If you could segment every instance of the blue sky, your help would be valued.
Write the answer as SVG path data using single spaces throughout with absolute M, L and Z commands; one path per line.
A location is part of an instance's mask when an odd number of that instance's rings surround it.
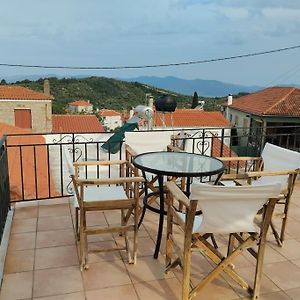
M 53 0 L 49 1 L 33 0 L 22 1 L 12 0 L 1 2 L 0 17 L 0 63 L 46 65 L 89 66 L 108 66 L 131 65 L 160 64 L 223 57 L 286 47 L 300 44 L 300 0 L 186 0 L 90 0 L 86 1 L 72 0 Z M 300 84 L 300 49 L 263 56 L 216 63 L 152 69 L 107 71 L 76 71 L 27 69 L 0 67 L 0 77 L 24 74 L 55 74 L 68 76 L 74 74 L 129 78 L 144 75 L 163 76 L 174 76 L 187 79 L 213 79 L 237 84 L 262 86 L 283 83 L 291 83 Z

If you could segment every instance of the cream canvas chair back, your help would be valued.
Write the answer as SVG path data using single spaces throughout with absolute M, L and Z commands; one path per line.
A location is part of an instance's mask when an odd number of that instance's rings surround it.
M 223 234 L 237 232 L 257 232 L 254 222 L 255 217 L 259 209 L 261 209 L 268 199 L 273 197 L 277 197 L 280 190 L 280 184 L 253 186 L 239 186 L 229 187 L 197 183 L 192 184 L 190 200 L 198 200 L 198 204 L 203 213 L 200 228 L 200 233 L 219 233 Z
M 295 151 L 290 150 L 274 145 L 270 143 L 266 143 L 263 150 L 261 155 L 263 160 L 264 171 L 270 171 L 291 170 L 295 170 L 300 168 L 300 153 Z M 268 183 L 277 182 L 281 183 L 282 188 L 286 187 L 288 179 L 288 175 L 282 175 L 280 176 L 262 176 L 257 180 L 253 182 L 254 185 L 258 185 Z
M 134 131 L 132 132 L 125 132 L 125 143 L 128 145 L 138 154 L 156 151 L 165 151 L 167 150 L 167 146 L 171 143 L 171 138 L 172 132 L 170 131 L 154 131 L 144 132 Z

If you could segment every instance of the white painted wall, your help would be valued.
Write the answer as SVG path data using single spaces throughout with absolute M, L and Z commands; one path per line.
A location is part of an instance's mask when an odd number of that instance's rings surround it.
M 104 126 L 110 131 L 122 126 L 122 121 L 121 116 L 105 116 L 107 117 L 102 117 L 102 122 L 103 126 Z

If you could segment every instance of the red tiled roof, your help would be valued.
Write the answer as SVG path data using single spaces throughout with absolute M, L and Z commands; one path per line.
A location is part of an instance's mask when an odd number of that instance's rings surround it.
M 49 96 L 41 92 L 37 92 L 32 90 L 31 89 L 20 86 L 8 85 L 0 85 L 0 99 L 4 99 L 23 100 L 51 100 L 55 98 L 53 96 Z
M 100 123 L 95 115 L 52 115 L 52 132 L 55 133 L 63 132 L 65 133 L 70 132 L 68 133 L 73 132 L 79 133 L 77 132 L 86 133 L 96 133 L 105 132 L 105 131 L 101 123 Z
M 219 112 L 209 112 L 197 109 L 177 109 L 172 113 L 165 113 L 165 123 L 167 127 L 198 127 L 202 126 L 211 127 L 229 127 L 230 125 L 229 121 Z M 159 126 L 163 126 L 162 119 L 159 114 L 162 114 L 155 111 L 153 121 L 154 119 L 154 125 Z
M 12 126 L 4 123 L 0 123 L 0 137 L 6 134 L 19 134 L 16 136 L 9 136 L 7 139 L 7 148 L 9 168 L 10 191 L 11 201 L 13 202 L 22 199 L 22 185 L 20 151 L 19 147 L 9 147 L 13 145 L 29 145 L 33 144 L 37 145 L 35 148 L 35 153 L 36 159 L 34 162 L 34 150 L 33 146 L 28 146 L 22 147 L 22 158 L 23 180 L 24 199 L 33 199 L 37 197 L 44 198 L 49 197 L 47 158 L 47 149 L 45 145 L 45 138 L 41 135 L 23 135 L 25 134 L 32 133 L 28 130 Z M 51 196 L 58 196 L 58 193 L 55 188 L 51 174 L 50 177 L 50 190 Z M 37 182 L 35 182 L 35 173 L 37 176 Z
M 92 104 L 84 100 L 76 100 L 76 101 L 69 103 L 69 105 L 74 106 L 92 106 Z
M 105 109 L 103 109 L 99 111 L 99 115 L 102 117 L 115 116 L 120 116 L 122 115 L 118 112 L 113 110 Z
M 217 137 L 213 137 L 212 140 L 212 156 L 215 157 L 238 157 L 238 156 L 230 147 L 223 143 L 223 150 L 221 140 Z
M 271 87 L 233 100 L 233 104 L 228 107 L 259 115 L 270 115 L 291 116 L 296 117 L 300 116 L 300 89 L 292 87 Z

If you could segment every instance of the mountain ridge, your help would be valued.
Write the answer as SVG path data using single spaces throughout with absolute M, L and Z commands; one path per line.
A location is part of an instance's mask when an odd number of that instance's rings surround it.
M 133 82 L 137 82 L 169 90 L 186 95 L 192 95 L 196 91 L 200 95 L 206 97 L 221 97 L 229 94 L 250 93 L 264 88 L 259 86 L 246 86 L 228 83 L 216 80 L 192 79 L 184 79 L 172 76 L 163 77 L 149 76 L 140 76 L 136 77 L 127 79 L 122 78 L 122 80 Z

